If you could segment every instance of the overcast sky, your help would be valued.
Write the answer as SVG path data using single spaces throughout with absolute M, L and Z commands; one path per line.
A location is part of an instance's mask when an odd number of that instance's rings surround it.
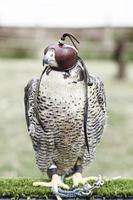
M 0 25 L 13 26 L 34 26 L 55 27 L 79 27 L 102 26 L 133 26 L 133 0 L 0 0 Z

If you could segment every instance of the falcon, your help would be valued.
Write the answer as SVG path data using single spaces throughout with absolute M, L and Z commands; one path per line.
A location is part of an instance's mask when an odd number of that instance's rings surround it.
M 25 105 L 25 113 L 29 136 L 30 136 L 35 154 L 36 163 L 41 172 L 47 172 L 50 182 L 36 182 L 32 184 L 35 186 L 45 186 L 52 187 L 57 194 L 59 188 L 70 189 L 61 179 L 61 176 L 72 176 L 73 186 L 77 187 L 81 184 L 87 184 L 88 178 L 82 178 L 82 170 L 91 163 L 95 155 L 96 146 L 100 141 L 106 122 L 106 99 L 104 90 L 104 86 L 99 77 L 89 74 L 83 61 L 78 55 L 78 50 L 74 41 L 78 42 L 78 40 L 73 36 L 65 32 L 57 44 L 50 44 L 44 51 L 43 63 L 44 69 L 39 79 L 34 79 L 30 80 L 25 88 L 25 95 L 24 99 Z M 74 45 L 69 45 L 65 44 L 65 37 L 69 37 L 73 44 Z

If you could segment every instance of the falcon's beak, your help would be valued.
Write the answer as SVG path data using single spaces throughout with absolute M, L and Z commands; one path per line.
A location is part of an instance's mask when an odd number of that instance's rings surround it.
M 53 50 L 49 50 L 44 56 L 43 61 L 43 67 L 45 64 L 50 66 L 53 67 L 58 67 L 58 65 L 55 59 L 55 52 Z

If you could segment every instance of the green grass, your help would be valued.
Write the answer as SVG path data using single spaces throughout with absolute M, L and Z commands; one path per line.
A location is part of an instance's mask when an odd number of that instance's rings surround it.
M 33 184 L 34 181 L 38 181 L 36 179 L 26 178 L 19 178 L 15 179 L 0 179 L 0 197 L 25 197 L 23 198 L 30 197 L 43 197 L 48 196 L 49 192 L 50 194 L 50 189 L 45 187 L 46 188 L 40 187 L 34 187 Z
M 49 188 L 43 187 L 35 187 L 33 186 L 33 182 L 37 181 L 37 179 L 30 178 L 26 178 L 6 179 L 2 178 L 4 179 L 0 179 L 0 197 L 11 197 L 17 198 L 22 197 L 27 198 L 34 197 L 38 198 L 39 197 L 48 197 L 51 193 Z M 93 196 L 98 197 L 112 197 L 110 198 L 117 197 L 124 197 L 133 196 L 133 180 L 127 179 L 122 179 L 118 180 L 115 180 L 105 181 L 105 183 L 100 189 L 96 189 L 94 192 Z M 67 181 L 65 182 L 69 185 L 71 185 L 71 181 Z M 39 180 L 43 181 L 45 180 L 41 179 Z
M 39 77 L 42 70 L 41 60 L 29 59 L 25 59 L 15 60 L 11 59 L 5 60 L 1 59 L 0 62 L 0 109 L 1 113 L 0 122 L 0 177 L 16 177 L 20 176 L 31 177 L 40 177 L 41 175 L 35 163 L 34 154 L 30 139 L 27 132 L 24 114 L 23 93 L 24 87 L 32 77 Z M 96 175 L 100 174 L 104 176 L 112 176 L 133 177 L 133 172 L 132 168 L 133 164 L 133 144 L 132 139 L 133 125 L 132 121 L 133 117 L 133 63 L 128 63 L 128 78 L 124 81 L 118 81 L 114 79 L 114 77 L 116 70 L 114 63 L 107 61 L 86 61 L 89 72 L 101 77 L 105 84 L 108 108 L 108 124 L 104 133 L 104 135 L 100 144 L 97 148 L 96 158 L 92 163 L 85 171 L 85 175 Z
M 0 58 L 7 59 L 19 59 L 26 58 L 24 59 L 28 58 L 27 59 L 31 58 L 35 58 L 35 53 L 34 51 L 30 49 L 16 48 L 9 49 L 5 48 L 7 49 L 0 49 Z

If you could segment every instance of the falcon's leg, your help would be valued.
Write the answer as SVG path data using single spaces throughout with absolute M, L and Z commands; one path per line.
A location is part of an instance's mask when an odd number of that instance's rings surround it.
M 63 183 L 60 176 L 57 175 L 57 168 L 53 163 L 49 169 L 48 167 L 48 172 L 47 170 L 48 175 L 51 179 L 51 181 L 49 182 L 35 182 L 34 181 L 33 186 L 51 187 L 53 193 L 55 194 L 57 193 L 56 197 L 57 197 L 58 200 L 61 200 L 60 196 L 58 194 L 58 189 L 59 187 L 65 189 L 69 189 L 69 186 L 68 185 Z

